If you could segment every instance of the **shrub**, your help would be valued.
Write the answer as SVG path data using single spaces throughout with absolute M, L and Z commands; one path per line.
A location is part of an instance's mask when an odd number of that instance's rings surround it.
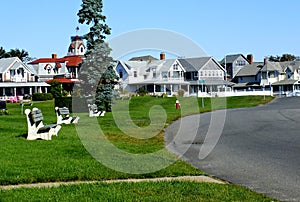
M 44 101 L 51 100 L 53 99 L 53 95 L 50 93 L 34 93 L 32 99 L 34 101 Z
M 70 113 L 77 112 L 75 113 L 88 112 L 88 101 L 86 98 L 72 97 L 61 97 L 59 98 L 55 98 L 55 103 L 54 101 L 55 107 L 66 107 L 69 109 Z M 74 107 L 74 111 L 73 109 Z
M 143 87 L 141 87 L 137 90 L 137 94 L 140 96 L 144 96 L 149 93 L 148 92 L 145 88 L 144 85 Z
M 66 107 L 70 110 L 71 113 L 72 111 L 72 97 L 56 97 L 55 100 L 55 107 L 61 107 L 59 108 Z
M 181 90 L 178 90 L 178 95 L 179 97 L 183 97 L 185 92 L 183 89 L 179 89 Z
M 53 81 L 49 84 L 51 85 L 50 92 L 53 96 L 53 98 L 63 97 L 62 96 L 62 91 L 63 91 L 62 87 L 60 83 L 56 81 Z

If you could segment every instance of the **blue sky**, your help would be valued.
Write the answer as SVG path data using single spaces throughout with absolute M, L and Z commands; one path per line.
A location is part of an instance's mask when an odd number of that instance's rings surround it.
M 262 61 L 264 56 L 273 55 L 280 55 L 284 53 L 289 53 L 300 56 L 300 36 L 299 15 L 300 1 L 294 0 L 284 1 L 258 0 L 246 1 L 230 0 L 226 1 L 208 0 L 135 0 L 104 0 L 104 13 L 107 18 L 107 23 L 112 29 L 112 35 L 107 38 L 110 39 L 121 34 L 135 30 L 149 28 L 154 28 L 168 30 L 181 34 L 198 44 L 207 54 L 219 59 L 230 53 L 253 54 L 256 61 Z M 39 58 L 44 57 L 50 57 L 52 53 L 57 53 L 60 58 L 66 55 L 71 36 L 76 34 L 75 27 L 80 26 L 79 36 L 87 32 L 87 27 L 78 23 L 77 13 L 80 8 L 82 0 L 40 0 L 12 0 L 1 2 L 0 13 L 1 20 L 0 43 L 6 50 L 14 48 L 22 48 L 29 52 L 30 56 Z

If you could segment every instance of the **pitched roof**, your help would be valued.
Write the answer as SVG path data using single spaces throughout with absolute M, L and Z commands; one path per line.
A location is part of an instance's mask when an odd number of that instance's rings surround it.
M 190 58 L 182 59 L 178 59 L 179 61 L 186 70 L 187 71 L 189 72 L 194 71 L 199 71 L 204 65 L 208 63 L 211 58 L 212 57 L 200 57 L 196 58 Z
M 146 56 L 134 57 L 129 60 L 130 61 L 150 61 L 157 60 L 159 59 L 152 57 L 154 56 L 148 55 Z
M 283 69 L 279 62 L 267 62 L 262 69 L 262 71 L 274 71 L 283 72 Z
M 298 70 L 296 69 L 300 69 L 300 61 L 287 61 L 285 62 L 280 62 L 280 64 L 284 71 L 288 66 L 292 71 Z
M 199 58 L 194 58 L 178 59 L 179 61 L 182 65 L 184 69 L 188 72 L 198 71 L 202 68 L 210 61 L 212 61 L 216 63 L 221 69 L 225 71 L 223 67 L 212 57 L 197 57 Z
M 28 64 L 32 64 L 31 65 L 42 63 L 65 63 L 66 61 L 66 66 L 77 66 L 84 60 L 79 56 L 66 56 L 63 58 L 41 58 L 33 61 Z
M 67 67 L 75 67 L 79 66 L 80 62 L 81 64 L 83 60 L 81 57 L 77 56 L 67 56 L 63 58 L 65 59 L 67 63 L 66 64 Z
M 27 69 L 27 70 L 33 74 L 36 74 L 36 71 L 29 65 L 24 64 L 18 57 L 12 57 L 10 58 L 4 58 L 0 59 L 0 73 L 1 73 L 7 70 L 8 68 L 15 69 L 20 68 L 18 67 L 22 66 Z
M 170 67 L 175 63 L 176 59 L 167 59 L 166 61 L 165 59 L 161 65 L 160 69 L 158 70 L 163 71 L 169 71 Z
M 226 56 L 226 64 L 234 63 L 234 61 L 235 61 L 241 56 L 246 60 L 248 61 L 243 54 L 234 54 L 232 55 L 226 55 L 221 61 L 220 64 L 225 64 L 225 58 Z
M 263 66 L 263 63 L 255 63 L 253 64 L 245 65 L 245 66 L 241 68 L 239 72 L 235 75 L 238 77 L 245 76 L 254 76 L 258 74 L 261 70 Z
M 1 73 L 5 71 L 16 59 L 16 57 L 11 57 L 13 58 L 4 58 L 0 59 L 0 71 Z

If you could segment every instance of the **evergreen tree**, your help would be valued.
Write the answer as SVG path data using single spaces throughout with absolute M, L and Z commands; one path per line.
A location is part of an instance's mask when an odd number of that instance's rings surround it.
M 84 24 L 91 25 L 90 32 L 84 35 L 84 37 L 87 41 L 87 48 L 86 59 L 83 61 L 79 75 L 79 79 L 81 80 L 80 87 L 80 95 L 91 98 L 88 102 L 96 104 L 99 110 L 103 110 L 110 111 L 111 100 L 112 100 L 114 93 L 114 88 L 118 78 L 113 68 L 114 59 L 109 56 L 111 51 L 108 44 L 103 40 L 107 37 L 105 36 L 110 34 L 110 28 L 105 23 L 106 17 L 102 15 L 102 11 L 103 5 L 102 0 L 84 0 L 78 13 L 79 19 L 79 23 Z
M 105 23 L 106 17 L 102 14 L 103 4 L 102 0 L 83 0 L 82 3 L 81 8 L 78 13 L 79 19 L 79 23 L 84 24 L 90 25 L 91 23 L 90 32 L 84 35 L 84 39 L 88 40 L 87 41 L 87 49 L 88 53 L 94 49 L 96 44 L 103 43 L 106 36 L 104 35 L 110 35 L 110 27 L 106 24 Z
M 104 73 L 101 78 L 98 86 L 96 92 L 96 98 L 95 103 L 98 107 L 98 110 L 105 110 L 109 112 L 111 111 L 111 108 L 112 100 L 116 95 L 115 91 L 113 90 L 115 86 L 118 82 L 118 78 L 119 79 L 115 72 L 113 68 L 113 66 L 109 66 L 107 70 Z

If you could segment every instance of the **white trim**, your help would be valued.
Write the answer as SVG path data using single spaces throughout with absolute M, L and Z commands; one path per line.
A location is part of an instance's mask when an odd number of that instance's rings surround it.
M 5 87 L 9 87 L 7 88 L 12 87 L 50 87 L 50 85 L 44 82 L 30 82 L 24 83 L 8 82 L 1 82 L 0 85 L 1 88 Z

